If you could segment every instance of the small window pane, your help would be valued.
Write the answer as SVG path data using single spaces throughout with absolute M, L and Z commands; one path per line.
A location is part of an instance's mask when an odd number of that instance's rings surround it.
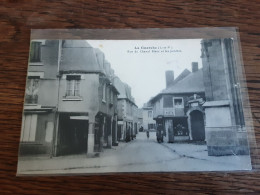
M 41 42 L 31 42 L 30 53 L 30 62 L 40 62 L 41 60 Z
M 75 80 L 74 83 L 74 94 L 75 96 L 79 96 L 80 95 L 79 91 L 79 87 L 80 81 L 79 80 Z
M 69 96 L 73 96 L 73 80 L 67 80 L 67 88 L 66 95 Z
M 106 84 L 104 84 L 103 87 L 103 97 L 102 98 L 104 102 L 106 99 Z

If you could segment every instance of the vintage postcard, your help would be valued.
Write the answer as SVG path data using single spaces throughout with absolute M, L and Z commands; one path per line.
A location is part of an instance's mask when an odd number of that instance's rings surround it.
M 174 39 L 121 40 L 83 39 L 47 39 L 32 39 L 31 41 L 21 134 L 17 175 L 74 174 L 138 172 L 209 171 L 221 171 L 252 170 L 251 161 L 241 91 L 241 82 L 237 68 L 241 65 L 240 54 L 237 49 L 234 37 L 207 39 L 200 38 Z

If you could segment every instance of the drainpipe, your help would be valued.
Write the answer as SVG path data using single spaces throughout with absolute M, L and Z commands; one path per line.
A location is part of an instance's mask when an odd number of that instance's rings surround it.
M 63 40 L 59 39 L 58 51 L 57 70 L 58 86 L 57 85 L 58 90 L 57 101 L 56 105 L 55 122 L 53 134 L 52 144 L 51 159 L 53 156 L 57 156 L 57 150 L 58 138 L 59 120 L 58 108 L 59 106 L 60 88 L 60 82 L 61 76 L 59 70 L 60 72 L 61 55 L 62 45 L 62 41 Z

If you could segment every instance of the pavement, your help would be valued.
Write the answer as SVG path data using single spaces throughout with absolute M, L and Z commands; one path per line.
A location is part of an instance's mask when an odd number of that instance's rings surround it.
M 99 173 L 141 172 L 150 172 L 195 171 L 224 171 L 247 170 L 251 170 L 251 161 L 250 156 L 246 155 L 232 156 L 222 156 L 216 157 L 207 155 L 207 146 L 203 144 L 187 143 L 156 143 L 156 132 L 150 132 L 150 137 L 148 140 L 145 132 L 139 132 L 135 140 L 126 143 L 121 141 L 119 145 L 110 149 L 106 149 L 101 153 L 99 157 L 89 158 L 85 154 L 65 156 L 49 158 L 49 157 L 19 157 L 17 175 L 43 175 L 47 174 L 51 175 L 62 174 L 84 174 L 88 173 L 92 174 Z

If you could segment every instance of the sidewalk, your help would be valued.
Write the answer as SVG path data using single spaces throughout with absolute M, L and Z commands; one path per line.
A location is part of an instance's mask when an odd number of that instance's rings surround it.
M 179 155 L 185 158 L 196 159 L 202 161 L 207 161 L 216 164 L 215 169 L 219 169 L 219 167 L 217 167 L 217 164 L 224 166 L 226 165 L 227 167 L 232 166 L 231 170 L 236 169 L 242 169 L 251 170 L 251 161 L 250 156 L 246 155 L 239 155 L 219 156 L 208 156 L 207 147 L 207 145 L 202 145 L 191 143 L 173 143 L 175 144 L 167 143 L 162 143 L 162 146 L 163 145 Z
M 45 171 L 51 174 L 54 173 L 64 173 L 63 169 L 64 170 L 69 173 L 69 170 L 85 168 L 90 168 L 94 170 L 89 172 L 96 173 L 95 169 L 101 167 L 114 166 L 115 152 L 121 150 L 125 147 L 135 141 L 134 139 L 132 142 L 120 142 L 119 145 L 110 149 L 104 149 L 104 151 L 100 153 L 99 157 L 88 158 L 86 154 L 69 155 L 56 157 L 39 156 L 35 157 L 34 156 L 26 157 L 20 157 L 18 163 L 17 169 L 17 173 L 23 174 L 27 174 L 29 173 L 33 174 L 37 173 L 40 174 L 44 174 Z

